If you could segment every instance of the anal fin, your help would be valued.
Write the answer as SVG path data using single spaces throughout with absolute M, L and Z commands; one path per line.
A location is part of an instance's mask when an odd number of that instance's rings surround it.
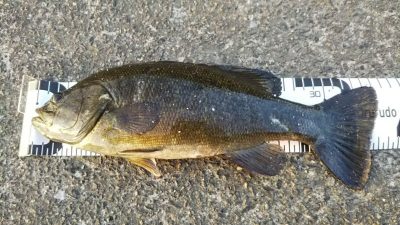
M 162 174 L 156 164 L 156 160 L 153 158 L 154 159 L 139 158 L 135 158 L 129 157 L 131 158 L 126 158 L 128 161 L 138 166 L 143 168 L 154 175 L 156 177 L 160 177 Z
M 250 171 L 258 173 L 264 175 L 273 176 L 278 174 L 286 164 L 286 159 L 285 155 L 280 146 L 271 144 L 264 143 L 253 147 L 252 148 L 244 149 L 227 154 L 226 155 L 227 157 L 240 166 Z

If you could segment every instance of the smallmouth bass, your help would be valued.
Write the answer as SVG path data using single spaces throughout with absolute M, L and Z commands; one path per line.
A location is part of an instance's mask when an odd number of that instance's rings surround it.
M 306 106 L 279 98 L 281 87 L 280 79 L 267 71 L 232 66 L 212 65 L 172 62 L 150 62 L 138 64 L 127 65 L 95 73 L 64 92 L 57 94 L 41 108 L 37 109 L 38 116 L 32 119 L 32 123 L 37 130 L 49 139 L 70 144 L 83 149 L 107 155 L 125 158 L 134 164 L 144 168 L 156 176 L 160 176 L 161 172 L 156 165 L 156 159 L 177 159 L 207 157 L 222 155 L 245 169 L 261 174 L 270 176 L 277 175 L 286 165 L 285 155 L 278 145 L 266 143 L 272 140 L 299 140 L 309 144 L 312 149 L 335 176 L 351 188 L 361 189 L 367 181 L 371 165 L 371 155 L 369 149 L 369 141 L 375 118 L 366 112 L 376 111 L 377 105 L 376 94 L 373 88 L 363 87 L 344 92 L 320 104 L 313 106 Z

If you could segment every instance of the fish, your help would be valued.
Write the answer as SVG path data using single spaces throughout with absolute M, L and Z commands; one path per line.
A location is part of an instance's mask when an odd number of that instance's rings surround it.
M 42 107 L 36 110 L 37 116 L 32 119 L 33 126 L 48 139 L 72 145 L 76 147 L 104 155 L 123 158 L 157 176 L 163 175 L 157 165 L 157 160 L 197 158 L 220 156 L 253 173 L 269 176 L 278 175 L 287 165 L 287 156 L 279 145 L 273 144 L 270 141 L 287 140 L 296 140 L 306 143 L 333 175 L 347 186 L 354 189 L 361 189 L 366 185 L 371 168 L 370 138 L 374 126 L 375 114 L 377 107 L 377 98 L 374 89 L 370 87 L 362 87 L 345 91 L 319 104 L 308 106 L 286 100 L 279 97 L 282 91 L 281 79 L 269 71 L 265 70 L 228 65 L 201 64 L 169 61 L 158 61 L 125 65 L 100 71 L 85 78 L 69 89 L 55 95 Z

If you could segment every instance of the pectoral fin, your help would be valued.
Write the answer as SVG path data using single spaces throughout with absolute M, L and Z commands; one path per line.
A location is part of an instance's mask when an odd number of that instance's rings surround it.
M 240 166 L 250 171 L 262 174 L 264 175 L 273 176 L 278 174 L 286 164 L 286 158 L 280 146 L 271 144 L 265 143 L 254 147 L 233 152 L 233 153 L 226 154 L 227 157 Z
M 140 134 L 151 130 L 158 124 L 159 120 L 159 109 L 158 104 L 146 102 L 138 103 L 116 109 L 109 113 L 111 117 L 112 115 L 115 119 L 115 127 L 133 134 Z
M 153 158 L 154 159 L 136 158 L 127 158 L 128 161 L 138 166 L 143 168 L 154 175 L 156 177 L 160 177 L 162 174 L 156 164 L 156 160 Z

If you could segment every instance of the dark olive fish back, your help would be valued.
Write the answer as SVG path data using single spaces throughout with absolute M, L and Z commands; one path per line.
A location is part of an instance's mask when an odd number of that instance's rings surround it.
M 188 80 L 210 86 L 221 88 L 253 95 L 260 97 L 280 96 L 281 92 L 281 80 L 270 72 L 269 71 L 226 65 L 212 65 L 188 63 L 184 63 L 165 61 L 159 62 L 152 62 L 137 64 L 130 64 L 119 67 L 109 69 L 98 72 L 80 82 L 82 84 L 100 80 L 105 81 L 120 79 L 124 77 L 140 75 L 157 76 Z

